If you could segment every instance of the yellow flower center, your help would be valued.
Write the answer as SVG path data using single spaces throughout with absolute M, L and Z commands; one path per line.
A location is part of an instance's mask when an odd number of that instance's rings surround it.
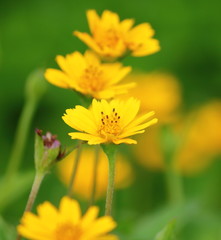
M 119 33 L 114 28 L 110 28 L 108 29 L 101 34 L 97 34 L 99 35 L 94 37 L 97 39 L 97 43 L 102 49 L 107 47 L 110 48 L 114 48 L 118 43 L 120 39 Z
M 79 84 L 80 87 L 85 90 L 86 93 L 91 93 L 99 91 L 103 89 L 106 83 L 103 76 L 104 75 L 102 70 L 97 66 L 91 65 L 89 65 L 84 71 L 81 77 Z
M 74 225 L 71 223 L 65 223 L 60 225 L 59 225 L 55 231 L 55 239 L 58 240 L 80 240 L 82 235 L 82 231 L 78 226 Z
M 101 112 L 101 125 L 99 131 L 102 136 L 105 137 L 110 140 L 115 136 L 119 135 L 119 134 L 121 130 L 119 123 L 120 119 L 120 117 L 116 111 L 115 112 L 115 108 L 113 108 L 112 113 L 108 115 L 109 114 L 104 114 L 104 112 Z

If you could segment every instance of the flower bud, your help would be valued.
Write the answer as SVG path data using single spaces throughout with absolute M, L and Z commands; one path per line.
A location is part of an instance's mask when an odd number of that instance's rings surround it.
M 58 141 L 56 135 L 53 135 L 49 132 L 46 133 L 46 135 L 42 135 L 42 130 L 36 129 L 35 133 L 35 166 L 37 171 L 43 172 L 47 172 L 55 162 L 59 160 L 64 157 L 65 154 L 64 151 L 61 151 L 61 144 L 59 140 Z

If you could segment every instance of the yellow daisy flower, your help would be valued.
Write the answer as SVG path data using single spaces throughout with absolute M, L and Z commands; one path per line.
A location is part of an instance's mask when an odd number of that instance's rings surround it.
M 69 133 L 72 139 L 80 139 L 88 142 L 89 146 L 90 145 L 105 143 L 110 143 L 119 144 L 124 143 L 131 144 L 135 144 L 138 142 L 128 137 L 137 134 L 143 133 L 145 128 L 146 128 L 158 122 L 156 118 L 147 121 L 148 118 L 152 117 L 155 113 L 152 111 L 141 116 L 137 117 L 138 112 L 140 107 L 140 101 L 130 97 L 127 101 L 113 100 L 109 102 L 105 100 L 98 101 L 95 99 L 93 99 L 91 109 L 86 109 L 83 107 L 78 105 L 73 109 L 67 109 L 66 114 L 62 117 L 66 124 L 81 132 L 75 132 Z
M 95 10 L 87 10 L 87 17 L 91 34 L 91 35 L 77 31 L 74 32 L 75 35 L 86 44 L 94 51 L 101 56 L 108 59 L 113 59 L 124 56 L 128 51 L 134 56 L 143 56 L 155 53 L 160 49 L 158 40 L 152 38 L 154 34 L 154 31 L 151 26 L 147 23 L 143 23 L 133 28 L 132 27 L 134 23 L 134 19 L 127 19 L 120 21 L 119 17 L 116 13 L 106 10 L 102 13 L 101 17 L 98 16 Z
M 87 148 L 82 151 L 76 176 L 73 188 L 73 192 L 82 198 L 88 200 L 91 198 L 93 189 L 93 173 L 95 153 L 92 148 Z M 133 179 L 133 173 L 132 168 L 126 159 L 119 153 L 116 158 L 116 169 L 115 184 L 115 188 L 118 189 L 124 188 L 130 185 Z M 98 160 L 96 180 L 96 189 L 95 198 L 98 199 L 105 196 L 107 188 L 108 178 L 108 163 L 107 158 L 103 151 L 100 151 Z M 76 151 L 73 151 L 58 164 L 58 173 L 59 177 L 64 184 L 69 185 L 73 167 L 75 164 L 74 160 L 76 155 Z M 87 176 L 87 178 L 84 177 Z
M 84 55 L 77 51 L 64 57 L 60 55 L 56 57 L 56 60 L 61 69 L 62 70 L 52 69 L 47 69 L 45 73 L 45 78 L 51 83 L 59 87 L 64 88 L 68 88 L 73 89 L 85 95 L 88 95 L 99 99 L 103 98 L 106 99 L 111 98 L 118 94 L 126 93 L 128 89 L 134 86 L 134 83 L 119 85 L 118 83 L 131 71 L 131 67 L 123 67 L 121 63 L 101 63 L 100 59 L 91 51 L 86 51 Z
M 204 170 L 215 160 L 215 157 L 221 153 L 221 127 L 220 123 L 221 115 L 221 101 L 217 100 L 210 102 L 196 110 L 195 110 L 185 117 L 181 116 L 171 125 L 173 133 L 177 136 L 182 144 L 176 150 L 173 157 L 174 165 L 174 170 L 182 174 L 195 174 Z M 165 169 L 165 158 L 161 144 L 161 139 L 162 133 L 159 125 L 150 129 L 149 134 L 142 136 L 142 141 L 134 149 L 138 161 L 145 167 L 156 170 L 161 170 Z M 147 145 L 151 145 L 151 148 L 147 149 Z
M 56 209 L 50 202 L 46 202 L 38 206 L 37 211 L 39 216 L 37 216 L 30 212 L 26 212 L 22 218 L 20 224 L 17 229 L 20 234 L 25 237 L 29 239 L 36 240 L 116 240 L 119 238 L 116 236 L 108 233 L 113 230 L 116 226 L 116 224 L 110 216 L 106 216 L 97 218 L 99 210 L 98 207 L 92 206 L 88 210 L 83 217 L 81 211 L 78 201 L 66 197 L 62 197 L 60 204 L 59 209 Z

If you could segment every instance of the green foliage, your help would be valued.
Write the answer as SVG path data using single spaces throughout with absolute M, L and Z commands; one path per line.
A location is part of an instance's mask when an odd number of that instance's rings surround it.
M 16 238 L 16 232 L 15 227 L 10 225 L 3 220 L 2 216 L 0 216 L 0 239 L 3 240 L 11 240 Z
M 174 232 L 175 226 L 175 221 L 172 221 L 166 225 L 157 235 L 155 238 L 155 240 L 175 240 L 175 236 Z
M 0 212 L 10 205 L 13 204 L 20 199 L 23 195 L 29 191 L 34 177 L 34 172 L 32 171 L 27 171 L 29 172 L 25 172 L 17 174 L 10 180 L 12 182 L 5 182 L 5 179 L 2 177 L 0 180 L 0 192 L 3 193 L 4 191 L 4 194 L 1 194 L 0 197 Z M 9 184 L 10 186 L 10 187 L 8 186 Z

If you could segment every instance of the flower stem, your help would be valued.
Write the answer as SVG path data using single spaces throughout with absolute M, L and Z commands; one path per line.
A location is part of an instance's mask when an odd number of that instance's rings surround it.
M 109 144 L 107 145 L 103 144 L 102 147 L 108 159 L 109 166 L 108 177 L 108 182 L 106 198 L 105 211 L 105 215 L 109 215 L 111 216 L 112 209 L 112 205 L 114 189 L 115 173 L 115 161 L 116 149 L 116 145 Z
M 25 212 L 30 211 L 31 211 L 32 208 L 34 203 L 39 190 L 41 184 L 43 179 L 44 179 L 45 175 L 45 173 L 36 173 L 34 181 L 32 187 L 28 200 L 27 204 L 26 205 Z
M 182 204 L 184 201 L 184 196 L 182 179 L 178 172 L 177 172 L 171 167 L 167 167 L 165 175 L 166 175 L 166 179 L 168 191 L 169 199 L 170 203 L 174 205 L 178 204 Z
M 20 117 L 18 125 L 12 150 L 9 160 L 9 163 L 6 170 L 5 176 L 6 180 L 7 180 L 17 172 L 19 167 L 20 166 L 25 146 L 29 132 L 31 122 L 33 118 L 33 116 L 36 110 L 37 104 L 35 100 L 30 101 L 27 99 Z
M 0 191 L 5 193 L 0 195 L 0 206 L 4 205 L 8 198 L 11 198 L 10 194 L 13 184 L 13 179 L 16 175 L 21 164 L 22 159 L 29 132 L 30 126 L 35 112 L 37 108 L 39 102 L 46 91 L 47 86 L 43 76 L 43 70 L 37 69 L 30 74 L 26 82 L 25 89 L 25 102 L 18 124 L 16 131 L 13 145 L 7 168 L 3 177 L 6 184 L 0 190 Z
M 165 168 L 166 166 L 165 173 L 166 181 L 169 199 L 170 203 L 174 205 L 175 204 L 182 204 L 184 200 L 184 196 L 183 185 L 181 177 L 174 167 L 175 161 L 176 152 L 180 145 L 180 140 L 176 134 L 175 134 L 170 125 L 168 125 L 161 128 L 161 142 L 165 160 Z
M 23 216 L 25 212 L 31 211 L 32 208 L 34 203 L 39 190 L 41 184 L 43 179 L 44 179 L 45 175 L 45 173 L 39 173 L 37 172 L 35 176 L 31 191 L 29 195 L 28 200 L 23 214 Z M 21 237 L 19 234 L 17 237 L 17 240 L 20 240 L 21 238 Z
M 78 145 L 78 147 L 76 151 L 77 151 L 74 162 L 71 178 L 69 183 L 67 195 L 70 197 L 72 196 L 72 192 L 74 191 L 72 191 L 74 184 L 74 183 L 76 176 L 77 171 L 79 164 L 82 148 L 81 146 L 83 142 L 84 141 L 80 141 Z
M 93 173 L 93 178 L 92 187 L 91 198 L 89 204 L 89 206 L 92 206 L 94 204 L 96 192 L 97 178 L 97 172 L 99 157 L 99 146 L 98 144 L 95 148 L 94 164 Z
M 22 159 L 29 132 L 30 126 L 37 106 L 37 102 L 33 100 L 29 101 L 29 99 L 26 100 L 26 101 L 19 120 L 17 128 L 13 145 L 7 168 L 4 177 L 3 175 L 4 181 L 8 183 L 7 184 L 1 188 L 1 192 L 4 192 L 4 194 L 0 196 L 0 206 L 5 206 L 5 203 L 10 196 L 10 191 L 13 185 L 13 180 L 15 175 L 16 175 L 21 164 Z

